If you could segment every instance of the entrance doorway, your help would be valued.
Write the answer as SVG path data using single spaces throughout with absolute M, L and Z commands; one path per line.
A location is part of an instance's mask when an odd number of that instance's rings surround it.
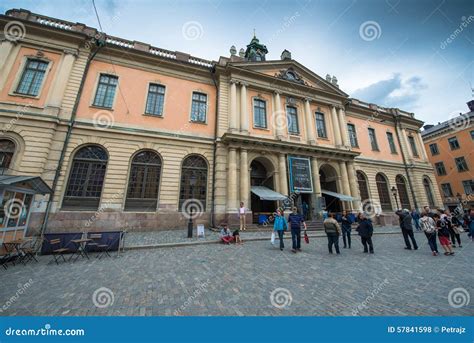
M 323 165 L 320 169 L 320 177 L 321 189 L 332 192 L 338 193 L 337 184 L 337 173 L 335 169 L 329 165 Z M 323 192 L 322 196 L 325 200 L 325 207 L 326 211 L 331 212 L 342 212 L 342 205 L 340 199 L 331 195 L 325 194 Z
M 268 170 L 262 162 L 256 159 L 257 160 L 253 160 L 250 166 L 251 170 L 250 175 L 251 186 L 262 186 L 274 190 L 274 181 L 273 172 Z M 277 206 L 277 202 L 275 201 L 261 200 L 258 196 L 251 192 L 251 208 L 253 215 L 253 222 L 258 224 L 258 216 L 263 214 L 264 215 L 270 215 L 276 210 Z
M 312 198 L 310 193 L 300 193 L 296 199 L 295 200 L 295 205 L 298 209 L 299 213 L 305 216 L 305 220 L 311 220 L 312 218 Z

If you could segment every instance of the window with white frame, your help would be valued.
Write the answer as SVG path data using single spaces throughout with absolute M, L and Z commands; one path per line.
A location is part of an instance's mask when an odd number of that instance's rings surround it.
M 206 121 L 207 107 L 207 95 L 203 93 L 197 92 L 193 92 L 192 96 L 191 117 L 191 121 L 194 122 L 201 123 L 205 123 Z
M 41 60 L 36 59 L 28 58 L 19 83 L 16 89 L 15 93 L 25 95 L 34 96 L 38 96 L 47 68 L 49 63 Z
M 93 104 L 95 106 L 107 108 L 112 108 L 115 96 L 116 89 L 118 84 L 118 77 L 113 75 L 101 74 L 100 76 Z
M 162 116 L 163 114 L 165 87 L 161 85 L 157 84 L 150 84 L 149 86 L 147 100 L 145 113 L 148 114 L 158 116 Z
M 254 101 L 254 126 L 257 128 L 267 128 L 266 111 L 266 102 L 263 100 L 255 98 Z

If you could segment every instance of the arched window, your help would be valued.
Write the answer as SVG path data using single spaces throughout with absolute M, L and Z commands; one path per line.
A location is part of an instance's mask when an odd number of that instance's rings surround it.
M 387 180 L 383 174 L 379 173 L 376 176 L 376 181 L 377 187 L 380 203 L 382 210 L 387 211 L 393 211 L 390 198 L 390 194 Z
M 188 200 L 192 200 L 199 204 L 194 208 L 200 207 L 204 212 L 206 207 L 207 181 L 207 163 L 203 157 L 196 155 L 192 155 L 185 158 L 182 165 L 181 176 L 181 182 L 179 204 L 179 210 L 183 211 L 183 204 Z
M 356 173 L 361 199 L 363 201 L 370 199 L 370 196 L 368 188 L 367 180 L 363 172 L 359 171 L 356 172 Z
M 424 177 L 423 180 L 423 184 L 427 198 L 428 202 L 428 205 L 431 207 L 435 207 L 435 203 L 434 198 L 432 191 L 431 181 L 428 177 Z
M 410 209 L 411 206 L 410 203 L 407 188 L 405 178 L 401 175 L 397 175 L 396 178 L 396 184 L 400 201 L 401 207 L 404 209 Z
M 125 210 L 138 211 L 155 211 L 157 207 L 157 204 L 162 163 L 159 155 L 152 151 L 141 151 L 135 155 L 132 161 L 126 198 L 125 206 Z
M 65 195 L 63 202 L 63 209 L 74 210 L 74 209 L 87 210 L 96 210 L 99 206 L 101 194 L 103 186 L 108 157 L 106 151 L 99 146 L 91 145 L 79 149 L 75 155 L 73 160 Z
M 0 142 L 0 170 L 8 169 L 11 163 L 15 150 L 15 144 L 11 140 L 5 139 L 1 139 Z

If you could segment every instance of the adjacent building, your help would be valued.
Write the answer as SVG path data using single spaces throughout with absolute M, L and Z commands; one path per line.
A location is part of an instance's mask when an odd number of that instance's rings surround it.
M 425 147 L 431 163 L 435 169 L 436 181 L 440 189 L 445 207 L 453 209 L 461 202 L 465 208 L 474 208 L 474 202 L 474 99 L 467 103 L 469 108 L 468 112 L 460 114 L 451 118 L 447 121 L 433 125 L 425 125 L 422 134 Z
M 319 217 L 322 211 L 363 210 L 375 212 L 381 222 L 392 222 L 395 208 L 420 208 L 425 205 L 442 206 L 442 200 L 420 134 L 423 123 L 412 114 L 396 108 L 386 108 L 351 98 L 338 85 L 336 77 L 328 75 L 324 78 L 293 59 L 289 51 L 283 51 L 279 60 L 267 60 L 268 48 L 254 36 L 245 50 L 231 47 L 229 56 L 211 62 L 182 52 L 166 50 L 137 41 L 131 41 L 107 35 L 87 26 L 14 9 L 0 17 L 0 24 L 3 34 L 0 49 L 0 114 L 2 171 L 4 175 L 38 177 L 52 190 L 48 195 L 36 194 L 27 212 L 30 229 L 51 231 L 104 230 L 127 228 L 150 230 L 184 227 L 190 216 L 207 226 L 237 220 L 239 203 L 244 201 L 249 221 L 256 221 L 259 215 L 271 213 L 278 206 L 309 204 L 311 218 Z M 1 224 L 5 229 L 9 222 L 7 213 Z

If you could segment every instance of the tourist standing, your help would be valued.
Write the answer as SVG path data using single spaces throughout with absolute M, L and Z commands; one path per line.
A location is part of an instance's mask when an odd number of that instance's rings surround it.
M 448 227 L 450 232 L 451 243 L 453 248 L 456 248 L 456 241 L 457 239 L 458 246 L 462 249 L 460 233 L 461 232 L 459 228 L 460 227 L 460 223 L 456 216 L 452 216 L 452 215 L 449 210 L 447 210 L 443 213 L 446 215 L 445 219 L 448 223 Z
M 437 213 L 433 217 L 436 222 L 436 223 L 438 234 L 439 241 L 445 252 L 444 255 L 454 255 L 454 253 L 451 246 L 450 237 L 450 233 L 448 228 L 446 224 L 440 217 Z
M 351 248 L 351 229 L 352 221 L 347 212 L 348 211 L 343 211 L 341 219 L 342 232 L 343 238 L 343 244 L 344 244 L 343 248 Z
M 434 220 L 425 213 L 422 213 L 420 221 L 420 225 L 425 234 L 426 238 L 427 236 L 428 243 L 432 252 L 433 256 L 437 256 L 439 253 L 437 248 L 436 237 L 436 224 Z
M 369 253 L 369 251 L 372 255 L 374 253 L 373 242 L 372 243 L 373 227 L 372 222 L 369 220 L 365 214 L 361 214 L 360 217 L 360 221 L 357 230 L 361 238 L 361 242 L 364 248 L 364 253 Z
M 420 216 L 420 215 L 416 209 L 417 208 L 413 208 L 411 214 L 411 216 L 415 225 L 415 227 L 417 231 L 421 231 L 420 222 L 419 224 Z
M 303 201 L 302 206 L 304 219 L 307 220 L 310 218 L 308 216 L 309 212 L 309 206 L 307 202 L 305 201 Z
M 239 214 L 240 228 L 241 231 L 245 231 L 246 229 L 246 209 L 243 202 L 240 202 Z
M 413 245 L 414 250 L 418 250 L 418 246 L 414 236 L 412 222 L 412 218 L 407 208 L 402 211 L 399 210 L 394 213 L 398 215 L 401 229 L 405 243 L 405 249 L 410 250 L 412 249 L 409 238 L 411 241 Z
M 330 213 L 328 218 L 323 222 L 323 224 L 328 240 L 328 249 L 330 254 L 334 253 L 333 252 L 332 247 L 334 245 L 337 254 L 340 254 L 339 246 L 338 242 L 339 236 L 341 233 L 341 229 L 338 222 L 336 221 L 334 213 Z
M 281 252 L 284 248 L 284 233 L 287 229 L 287 223 L 280 209 L 278 209 L 275 216 L 274 223 L 274 230 L 278 236 L 279 237 L 280 245 Z
M 469 215 L 467 219 L 467 223 L 466 224 L 469 231 L 469 235 L 472 241 L 473 240 L 474 242 L 474 209 L 471 209 Z
M 302 215 L 297 212 L 297 208 L 293 206 L 293 212 L 289 215 L 288 219 L 288 223 L 290 224 L 292 240 L 292 252 L 295 253 L 298 251 L 301 251 L 301 224 L 305 225 L 304 226 L 305 231 L 306 229 L 306 224 L 304 219 Z

